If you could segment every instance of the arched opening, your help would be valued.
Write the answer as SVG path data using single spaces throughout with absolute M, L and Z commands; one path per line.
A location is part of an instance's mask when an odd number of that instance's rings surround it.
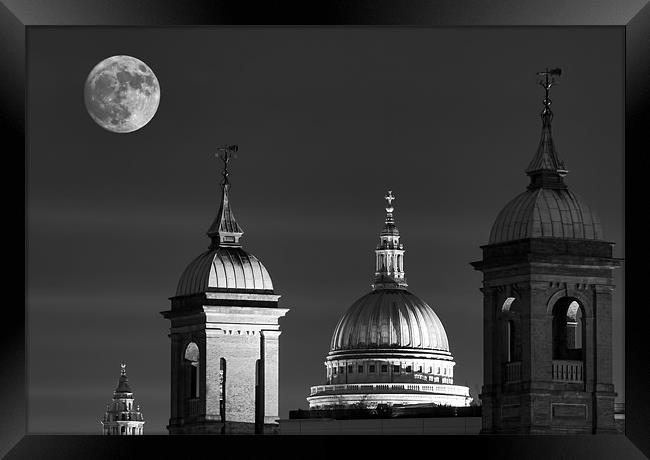
M 573 298 L 566 297 L 557 301 L 552 310 L 553 317 L 552 322 L 553 360 L 569 360 L 582 361 L 584 358 L 584 337 L 585 331 L 584 310 L 581 304 Z
M 194 399 L 199 397 L 199 349 L 196 343 L 190 342 L 185 349 L 184 358 L 188 369 L 189 377 L 189 397 Z
M 504 302 L 501 309 L 503 313 L 511 310 L 511 307 L 516 298 L 512 297 L 508 297 Z
M 402 259 L 402 255 L 398 255 L 397 258 L 397 271 L 399 272 L 403 271 Z

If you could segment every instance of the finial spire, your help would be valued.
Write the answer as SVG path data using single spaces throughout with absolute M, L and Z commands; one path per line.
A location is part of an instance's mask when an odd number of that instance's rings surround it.
M 125 362 L 121 362 L 121 374 L 122 376 L 126 375 L 126 366 Z
M 553 118 L 553 113 L 550 107 L 552 102 L 549 95 L 551 87 L 558 84 L 557 80 L 561 74 L 561 68 L 547 69 L 545 71 L 537 72 L 538 84 L 544 88 L 545 94 L 543 102 L 544 108 L 541 113 L 542 123 L 542 132 L 540 142 L 536 153 L 525 172 L 531 177 L 531 183 L 528 188 L 567 188 L 562 179 L 568 172 L 565 167 L 563 162 L 559 160 L 552 137 L 551 128 L 551 122 Z
M 233 144 L 217 148 L 217 152 L 214 157 L 222 159 L 224 165 L 222 174 L 224 179 L 223 180 L 222 185 L 226 185 L 229 184 L 228 177 L 229 176 L 228 165 L 232 158 L 237 158 L 236 153 L 238 150 L 238 146 Z
M 236 157 L 235 153 L 238 151 L 238 146 L 233 144 L 218 148 L 215 157 L 221 159 L 223 164 L 222 198 L 220 208 L 216 217 L 207 233 L 212 241 L 209 249 L 214 249 L 218 247 L 241 247 L 239 240 L 243 234 L 243 231 L 235 219 L 234 215 L 230 206 L 229 197 L 229 187 L 230 189 L 228 165 L 231 159 Z
M 537 72 L 538 78 L 538 82 L 545 90 L 545 97 L 543 102 L 544 108 L 541 115 L 542 117 L 547 116 L 551 119 L 553 115 L 550 106 L 552 102 L 549 96 L 550 88 L 557 83 L 556 77 L 559 77 L 561 74 L 561 68 L 549 69 L 547 68 L 546 70 L 541 72 Z

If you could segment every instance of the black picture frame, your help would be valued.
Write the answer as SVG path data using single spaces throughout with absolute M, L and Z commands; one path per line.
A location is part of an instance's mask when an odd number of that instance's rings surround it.
M 79 458 L 152 457 L 156 451 L 161 457 L 186 456 L 201 449 L 238 452 L 247 458 L 253 447 L 261 448 L 268 454 L 295 456 L 347 455 L 353 452 L 369 456 L 408 453 L 434 456 L 445 450 L 465 457 L 469 448 L 483 457 L 514 458 L 642 458 L 641 452 L 650 457 L 649 415 L 646 391 L 650 376 L 648 336 L 645 332 L 644 303 L 634 304 L 635 299 L 644 299 L 643 283 L 637 281 L 648 245 L 642 224 L 645 213 L 644 160 L 650 149 L 649 125 L 650 75 L 650 7 L 644 0 L 620 0 L 606 4 L 584 0 L 570 2 L 525 0 L 516 3 L 500 0 L 479 3 L 469 0 L 448 1 L 414 0 L 400 2 L 387 0 L 361 1 L 263 2 L 257 3 L 208 0 L 179 1 L 169 0 L 3 0 L 0 9 L 0 137 L 4 142 L 5 166 L 4 195 L 16 206 L 4 213 L 5 245 L 17 248 L 21 230 L 27 251 L 26 220 L 27 187 L 24 202 L 17 205 L 15 184 L 6 179 L 22 169 L 27 178 L 26 161 L 18 154 L 26 149 L 25 111 L 27 28 L 37 26 L 165 26 L 194 25 L 361 26 L 365 27 L 386 26 L 462 27 L 473 26 L 618 26 L 625 29 L 626 92 L 625 97 L 625 245 L 626 249 L 625 372 L 626 419 L 625 436 L 558 437 L 554 436 L 437 436 L 433 441 L 392 438 L 388 443 L 373 437 L 345 437 L 350 448 L 339 447 L 339 439 L 277 436 L 224 438 L 168 436 L 125 437 L 29 435 L 27 431 L 25 303 L 17 293 L 21 284 L 26 289 L 26 267 L 20 284 L 19 264 L 6 264 L 5 288 L 0 380 L 2 416 L 0 420 L 0 454 L 7 453 L 7 458 Z M 435 445 L 433 450 L 415 447 L 422 444 Z

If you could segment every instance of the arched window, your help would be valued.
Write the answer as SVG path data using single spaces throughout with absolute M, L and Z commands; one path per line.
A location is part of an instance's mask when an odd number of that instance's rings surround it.
M 552 330 L 553 350 L 553 359 L 558 360 L 583 360 L 584 355 L 583 350 L 585 328 L 584 323 L 583 309 L 579 302 L 570 298 L 562 298 L 556 302 L 553 308 Z
M 513 297 L 508 297 L 504 302 L 502 306 L 502 312 L 505 312 L 510 311 L 512 305 L 515 300 L 515 298 Z
M 199 349 L 196 343 L 190 342 L 185 350 L 184 357 L 189 369 L 189 398 L 199 398 Z
M 403 271 L 402 264 L 402 255 L 397 255 L 397 271 Z

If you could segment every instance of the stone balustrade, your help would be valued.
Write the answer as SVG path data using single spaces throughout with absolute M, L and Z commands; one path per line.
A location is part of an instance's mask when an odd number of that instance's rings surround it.
M 358 384 L 349 384 L 327 385 L 312 386 L 310 394 L 312 396 L 323 393 L 335 391 L 356 392 L 376 392 L 380 391 L 395 392 L 406 392 L 410 391 L 417 392 L 449 394 L 464 396 L 469 396 L 469 388 L 457 385 L 406 383 L 360 383 Z

